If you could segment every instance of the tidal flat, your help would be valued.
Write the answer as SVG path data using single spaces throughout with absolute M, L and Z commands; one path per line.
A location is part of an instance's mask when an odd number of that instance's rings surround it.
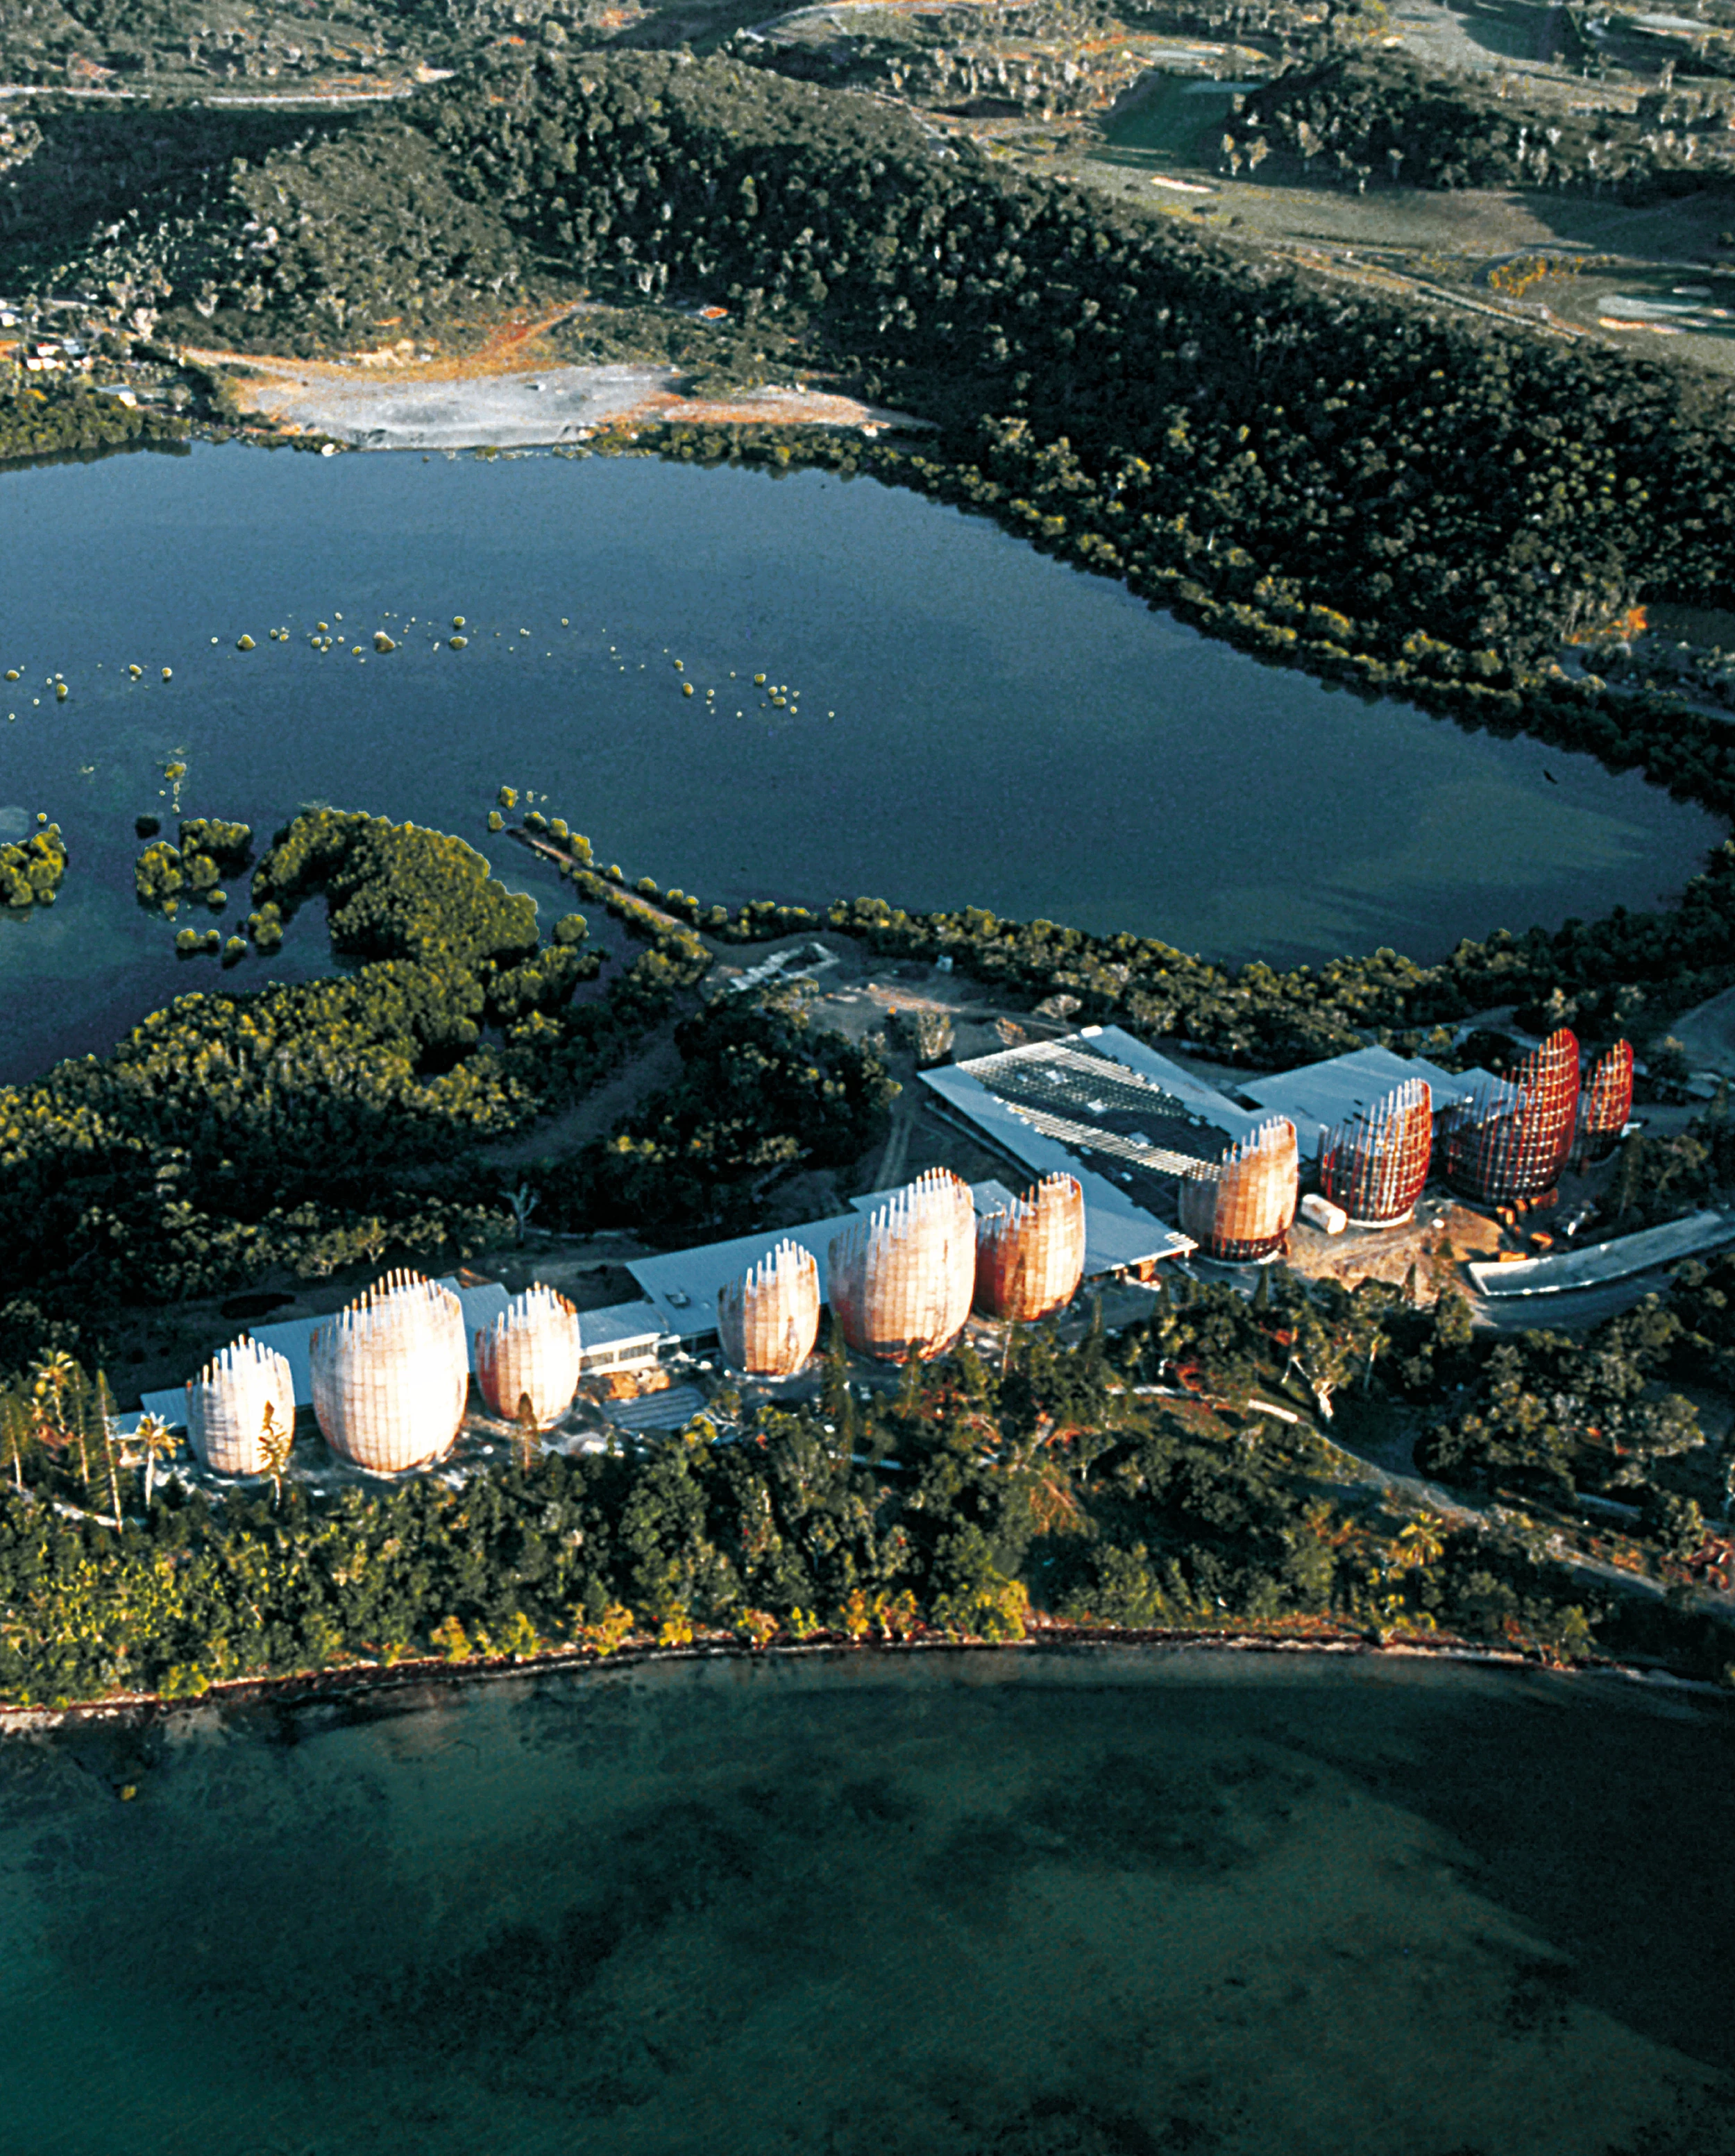
M 1312 1656 L 1050 1650 L 670 1662 L 336 1705 L 191 1710 L 140 1727 L 91 1724 L 0 1747 L 0 1989 L 8 2031 L 0 2085 L 3 2156 L 78 2156 L 121 2138 L 130 2155 L 513 2151 L 801 2150 L 830 2156 L 1142 2156 L 1150 2151 L 1712 2156 L 1734 2147 L 1726 2041 L 1735 1907 L 1722 1858 L 1735 1825 L 1731 1702 L 1614 1679 Z

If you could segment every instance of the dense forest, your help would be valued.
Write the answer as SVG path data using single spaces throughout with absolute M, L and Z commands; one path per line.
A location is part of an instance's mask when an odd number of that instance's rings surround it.
M 1584 344 L 1564 349 L 1368 296 L 1327 293 L 1175 226 L 933 139 L 905 111 L 713 59 L 550 52 L 496 57 L 472 77 L 234 169 L 222 200 L 167 216 L 146 198 L 79 259 L 89 282 L 159 290 L 162 335 L 319 346 L 351 336 L 382 316 L 429 321 L 479 298 L 523 300 L 585 282 L 644 301 L 706 299 L 799 331 L 811 359 L 942 424 L 934 477 L 1021 530 L 1161 599 L 1204 606 L 1215 628 L 1378 688 L 1401 685 L 1514 720 L 1537 699 L 1620 746 L 1624 725 L 1589 685 L 1539 678 L 1562 637 L 1614 616 L 1651 591 L 1709 598 L 1727 588 L 1729 394 L 1686 374 Z
M 670 1011 L 672 998 L 711 963 L 696 941 L 667 934 L 621 970 L 602 999 L 572 1008 L 572 990 L 598 971 L 581 916 L 564 916 L 542 942 L 532 901 L 510 896 L 463 841 L 364 816 L 313 810 L 281 830 L 253 873 L 251 933 L 269 942 L 310 898 L 325 899 L 334 949 L 362 962 L 333 978 L 247 992 L 187 994 L 146 1020 L 106 1060 L 67 1062 L 34 1083 L 0 1089 L 0 1178 L 19 1224 L 3 1272 L 8 1286 L 75 1278 L 83 1298 L 172 1298 L 222 1286 L 283 1263 L 315 1277 L 391 1248 L 428 1264 L 498 1235 L 509 1215 L 463 1173 L 393 1178 L 516 1127 L 565 1089 L 583 1089 Z
M 608 1137 L 598 1139 L 542 1178 L 552 1219 L 577 1229 L 614 1222 L 658 1234 L 744 1234 L 755 1224 L 768 1185 L 798 1167 L 844 1167 L 859 1160 L 884 1132 L 886 1106 L 897 1091 L 875 1052 L 814 1024 L 798 999 L 785 993 L 750 1002 L 720 998 L 675 1029 L 682 1068 L 679 1081 L 644 1101 Z
M 33 459 L 184 443 L 190 431 L 188 420 L 175 413 L 122 405 L 116 398 L 92 394 L 81 381 L 64 386 L 50 378 L 50 387 L 19 386 L 10 389 L 0 376 L 0 465 Z
M 454 1663 L 576 1645 L 607 1654 L 631 1636 L 679 1646 L 703 1634 L 763 1647 L 777 1638 L 1021 1637 L 1031 1620 L 1188 1631 L 1346 1630 L 1373 1638 L 1454 1636 L 1546 1656 L 1660 1656 L 1686 1672 L 1717 1676 L 1735 1659 L 1728 1623 L 1589 1579 L 1549 1553 L 1548 1530 L 1524 1519 L 1450 1518 L 1357 1477 L 1309 1417 L 1390 1366 L 1396 1390 L 1435 1388 L 1476 1361 L 1459 1305 L 1410 1312 L 1392 1291 L 1329 1295 L 1290 1282 L 1261 1309 L 1228 1290 L 1186 1286 L 1116 1342 L 1092 1332 L 1070 1348 L 1039 1328 L 989 1366 L 966 1348 L 930 1369 L 912 1362 L 894 1394 L 858 1387 L 837 1354 L 812 1405 L 746 1407 L 726 1394 L 680 1436 L 574 1459 L 522 1447 L 512 1465 L 322 1497 L 293 1482 L 239 1490 L 218 1502 L 162 1482 L 146 1444 L 115 1445 L 100 1414 L 103 1391 L 63 1352 L 0 1397 L 0 1696 L 47 1702 L 131 1689 L 194 1696 L 214 1681 L 435 1655 Z M 1697 1442 L 1689 1411 L 1668 1402 L 1631 1446 L 1589 1444 L 1602 1466 L 1623 1450 L 1621 1491 L 1650 1508 L 1678 1580 L 1700 1535 L 1697 1502 L 1668 1483 L 1681 1454 Z M 1579 1353 L 1579 1422 L 1663 1362 L 1681 1322 L 1653 1305 Z M 1501 1397 L 1502 1347 L 1476 1382 Z

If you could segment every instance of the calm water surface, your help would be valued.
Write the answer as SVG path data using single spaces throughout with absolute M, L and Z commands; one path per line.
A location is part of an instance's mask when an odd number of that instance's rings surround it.
M 786 2150 L 828 2156 L 1717 2156 L 1735 2148 L 1728 2046 L 1735 1931 L 1731 1702 L 1659 1699 L 1615 1681 L 1415 1665 L 1111 1652 L 626 1670 L 450 1692 L 419 1708 L 179 1719 L 142 1743 L 101 1733 L 0 1746 L 0 2143 L 4 2156 L 393 2156 L 583 2150 L 590 2156 Z
M 962 514 L 868 480 L 699 470 L 638 459 L 337 457 L 200 445 L 186 456 L 137 455 L 0 475 L 0 663 L 23 678 L 0 686 L 0 835 L 18 835 L 43 808 L 66 829 L 76 864 L 53 914 L 0 922 L 1 1077 L 112 1040 L 170 994 L 218 979 L 214 961 L 177 965 L 169 927 L 136 911 L 130 891 L 140 811 L 241 817 L 266 834 L 305 798 L 413 818 L 475 836 L 502 781 L 535 795 L 592 836 L 602 857 L 715 900 L 876 894 L 915 907 L 981 902 L 1005 915 L 1152 933 L 1216 956 L 1306 959 L 1387 942 L 1428 957 L 1464 935 L 1666 901 L 1722 834 L 1712 819 L 1589 759 L 1478 734 L 1258 665 Z M 311 924 L 275 964 L 280 972 L 324 959 Z M 539 875 L 514 848 L 495 845 L 502 870 L 521 881 Z M 757 672 L 793 691 L 788 709 L 766 708 Z M 306 642 L 321 619 L 342 639 L 328 656 Z M 461 654 L 444 644 L 459 613 L 471 641 Z M 401 648 L 377 658 L 371 634 L 384 626 Z

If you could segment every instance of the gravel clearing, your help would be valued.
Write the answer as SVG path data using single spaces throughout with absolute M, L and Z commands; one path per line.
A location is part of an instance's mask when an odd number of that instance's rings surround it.
M 601 429 L 623 424 L 802 424 L 871 428 L 921 424 L 842 397 L 794 388 L 764 388 L 724 399 L 689 398 L 678 393 L 676 370 L 656 366 L 557 366 L 514 372 L 486 372 L 459 378 L 406 368 L 380 375 L 331 363 L 269 360 L 252 362 L 256 371 L 236 381 L 237 398 L 246 409 L 290 431 L 325 434 L 357 448 L 422 449 L 533 447 L 584 440 Z

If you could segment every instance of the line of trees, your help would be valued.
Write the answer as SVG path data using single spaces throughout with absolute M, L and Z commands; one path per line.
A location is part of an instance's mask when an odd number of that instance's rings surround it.
M 1351 1485 L 1310 1416 L 1378 1369 L 1468 1353 L 1454 1322 L 1291 1284 L 1260 1309 L 1227 1291 L 1196 1287 L 1113 1343 L 1095 1331 L 1070 1348 L 1042 1327 L 1022 1335 L 991 1368 L 967 1348 L 929 1368 L 912 1362 L 896 1394 L 865 1393 L 836 1352 L 813 1406 L 746 1408 L 726 1395 L 683 1435 L 581 1458 L 538 1458 L 324 1499 L 296 1481 L 212 1500 L 159 1478 L 160 1453 L 104 1436 L 100 1389 L 64 1355 L 44 1358 L 0 1399 L 0 1697 L 51 1702 L 137 1688 L 187 1697 L 215 1681 L 436 1653 L 453 1661 L 577 1643 L 607 1651 L 631 1634 L 675 1645 L 720 1630 L 761 1645 L 777 1637 L 909 1635 L 926 1628 L 990 1638 L 1018 1637 L 1035 1608 L 1071 1623 L 1189 1630 L 1334 1623 L 1389 1635 L 1447 1632 L 1553 1656 L 1648 1652 L 1713 1675 L 1735 1656 L 1727 1624 L 1586 1590 L 1516 1528 L 1460 1526 L 1366 1484 Z
M 640 898 L 721 942 L 758 942 L 822 927 L 862 940 L 876 955 L 918 960 L 948 959 L 957 970 L 1033 1001 L 1059 992 L 1079 998 L 1081 1021 L 1116 1022 L 1149 1038 L 1181 1038 L 1224 1060 L 1270 1070 L 1350 1051 L 1368 1040 L 1460 1068 L 1450 1029 L 1476 1011 L 1508 1004 L 1541 1032 L 1570 1024 L 1587 1042 L 1625 1037 L 1648 1043 L 1663 1037 L 1671 1014 L 1724 987 L 1735 967 L 1735 841 L 1717 849 L 1672 913 L 1614 912 L 1602 921 L 1463 940 L 1445 960 L 1424 967 L 1388 948 L 1281 972 L 1257 961 L 1239 968 L 1209 963 L 1156 939 L 1124 932 L 1101 936 L 1045 920 L 1020 923 L 981 908 L 915 913 L 874 897 L 837 901 L 824 910 L 762 899 L 730 908 L 642 877 L 629 891 L 618 866 L 603 876 L 593 863 L 591 843 L 560 818 L 528 811 L 523 828 L 566 853 L 559 870 L 589 899 L 629 919 Z M 1667 1179 L 1699 1194 L 1726 1180 L 1722 1155 L 1699 1163 L 1690 1137 L 1670 1178 L 1662 1151 L 1645 1168 L 1634 1204 L 1661 1200 Z

